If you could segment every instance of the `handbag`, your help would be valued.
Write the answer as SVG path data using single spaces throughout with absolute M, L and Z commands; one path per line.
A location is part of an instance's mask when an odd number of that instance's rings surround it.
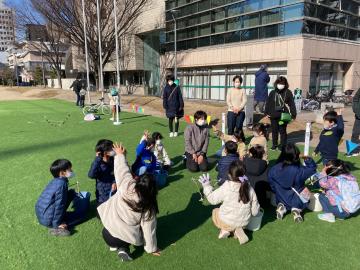
M 283 102 L 282 110 L 280 118 L 280 121 L 287 123 L 291 122 L 292 121 L 292 117 L 290 113 L 285 112 L 284 113 L 285 109 L 284 107 L 286 107 L 289 112 L 290 112 L 290 107 L 286 104 L 284 100 L 279 93 L 279 99 L 280 97 L 282 104 Z M 286 99 L 286 92 L 285 94 L 285 101 Z

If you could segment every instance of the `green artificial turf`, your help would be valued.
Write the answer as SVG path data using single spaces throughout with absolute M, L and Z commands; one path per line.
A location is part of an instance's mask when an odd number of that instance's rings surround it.
M 360 249 L 360 218 L 358 217 L 332 224 L 318 220 L 316 213 L 306 212 L 304 224 L 295 224 L 291 215 L 287 215 L 283 221 L 276 221 L 274 208 L 266 209 L 262 229 L 250 234 L 250 242 L 242 247 L 235 239 L 217 240 L 218 230 L 212 225 L 211 214 L 213 207 L 199 201 L 200 196 L 191 178 L 200 174 L 192 174 L 183 168 L 182 161 L 184 146 L 182 133 L 178 138 L 169 139 L 166 119 L 130 113 L 121 113 L 123 125 L 114 127 L 106 116 L 101 121 L 84 122 L 82 112 L 72 103 L 56 100 L 0 102 L 0 269 L 190 269 L 360 269 L 359 253 Z M 169 179 L 169 185 L 160 191 L 158 199 L 160 208 L 157 231 L 159 247 L 163 250 L 161 257 L 155 257 L 144 253 L 142 247 L 133 250 L 134 261 L 126 264 L 120 262 L 115 253 L 109 251 L 101 236 L 102 224 L 96 217 L 94 204 L 95 182 L 87 177 L 87 172 L 95 155 L 94 148 L 97 141 L 102 138 L 123 142 L 128 150 L 128 157 L 130 164 L 134 159 L 134 151 L 144 129 L 163 132 L 165 147 L 175 164 Z M 49 172 L 49 164 L 57 158 L 66 158 L 72 161 L 76 177 L 70 183 L 80 182 L 81 189 L 92 192 L 92 204 L 88 222 L 77 226 L 72 236 L 67 238 L 56 238 L 48 235 L 47 229 L 38 224 L 34 211 L 35 202 L 47 183 L 52 178 Z M 212 137 L 208 154 L 213 155 L 221 144 L 219 140 Z M 355 175 L 359 178 L 360 157 L 351 159 Z M 276 159 L 277 152 L 270 152 L 270 159 Z M 69 113 L 70 117 L 61 125 L 56 124 L 66 119 Z M 211 175 L 215 178 L 216 172 L 212 168 Z M 181 123 L 182 131 L 186 123 Z

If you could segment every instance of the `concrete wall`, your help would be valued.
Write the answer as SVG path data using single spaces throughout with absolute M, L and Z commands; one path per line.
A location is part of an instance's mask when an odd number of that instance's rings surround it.
M 70 78 L 72 79 L 62 79 L 62 89 L 73 90 L 70 87 L 74 80 L 74 79 Z M 60 88 L 59 83 L 58 85 L 58 80 L 56 79 L 48 79 L 48 81 L 47 79 L 48 87 L 53 88 Z

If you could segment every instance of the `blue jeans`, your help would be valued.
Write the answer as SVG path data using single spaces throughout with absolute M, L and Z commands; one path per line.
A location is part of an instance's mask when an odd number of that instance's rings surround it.
M 235 129 L 238 130 L 242 130 L 244 121 L 245 119 L 245 113 L 246 112 L 242 111 L 237 114 L 236 114 L 233 112 L 229 111 L 227 115 L 227 121 L 228 131 L 228 135 L 233 135 Z
M 336 206 L 331 205 L 330 201 L 329 200 L 326 196 L 326 195 L 322 193 L 322 194 L 319 195 L 319 200 L 322 206 L 324 214 L 325 213 L 331 213 L 335 215 L 335 217 L 342 219 L 344 219 L 350 216 L 350 214 L 344 211 L 340 212 L 338 207 Z
M 90 203 L 90 199 L 91 193 L 87 192 L 82 191 L 82 192 L 76 194 L 74 197 L 72 202 L 74 211 L 70 212 L 66 212 L 65 217 L 66 224 L 70 227 L 72 227 L 81 223 L 85 219 Z

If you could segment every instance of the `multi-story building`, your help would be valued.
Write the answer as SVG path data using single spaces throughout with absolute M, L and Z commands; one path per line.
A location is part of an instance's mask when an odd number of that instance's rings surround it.
M 353 0 L 244 0 L 166 0 L 166 55 L 174 55 L 174 19 L 176 20 L 177 42 L 177 56 L 178 76 L 181 82 L 185 97 L 215 100 L 225 100 L 227 88 L 231 85 L 232 77 L 236 74 L 243 74 L 245 87 L 254 88 L 255 73 L 261 64 L 268 64 L 271 77 L 270 87 L 278 75 L 287 76 L 291 89 L 300 88 L 306 91 L 317 91 L 334 88 L 340 90 L 360 88 L 360 2 Z M 173 68 L 174 62 L 170 62 L 167 68 Z
M 38 41 L 40 40 L 47 41 L 47 29 L 45 25 L 37 24 L 26 24 L 25 27 L 25 39 L 28 41 Z
M 15 14 L 14 10 L 6 6 L 3 2 L 3 0 L 0 0 L 0 62 L 5 63 L 7 62 L 7 57 L 8 55 L 6 51 L 14 42 L 15 40 Z

